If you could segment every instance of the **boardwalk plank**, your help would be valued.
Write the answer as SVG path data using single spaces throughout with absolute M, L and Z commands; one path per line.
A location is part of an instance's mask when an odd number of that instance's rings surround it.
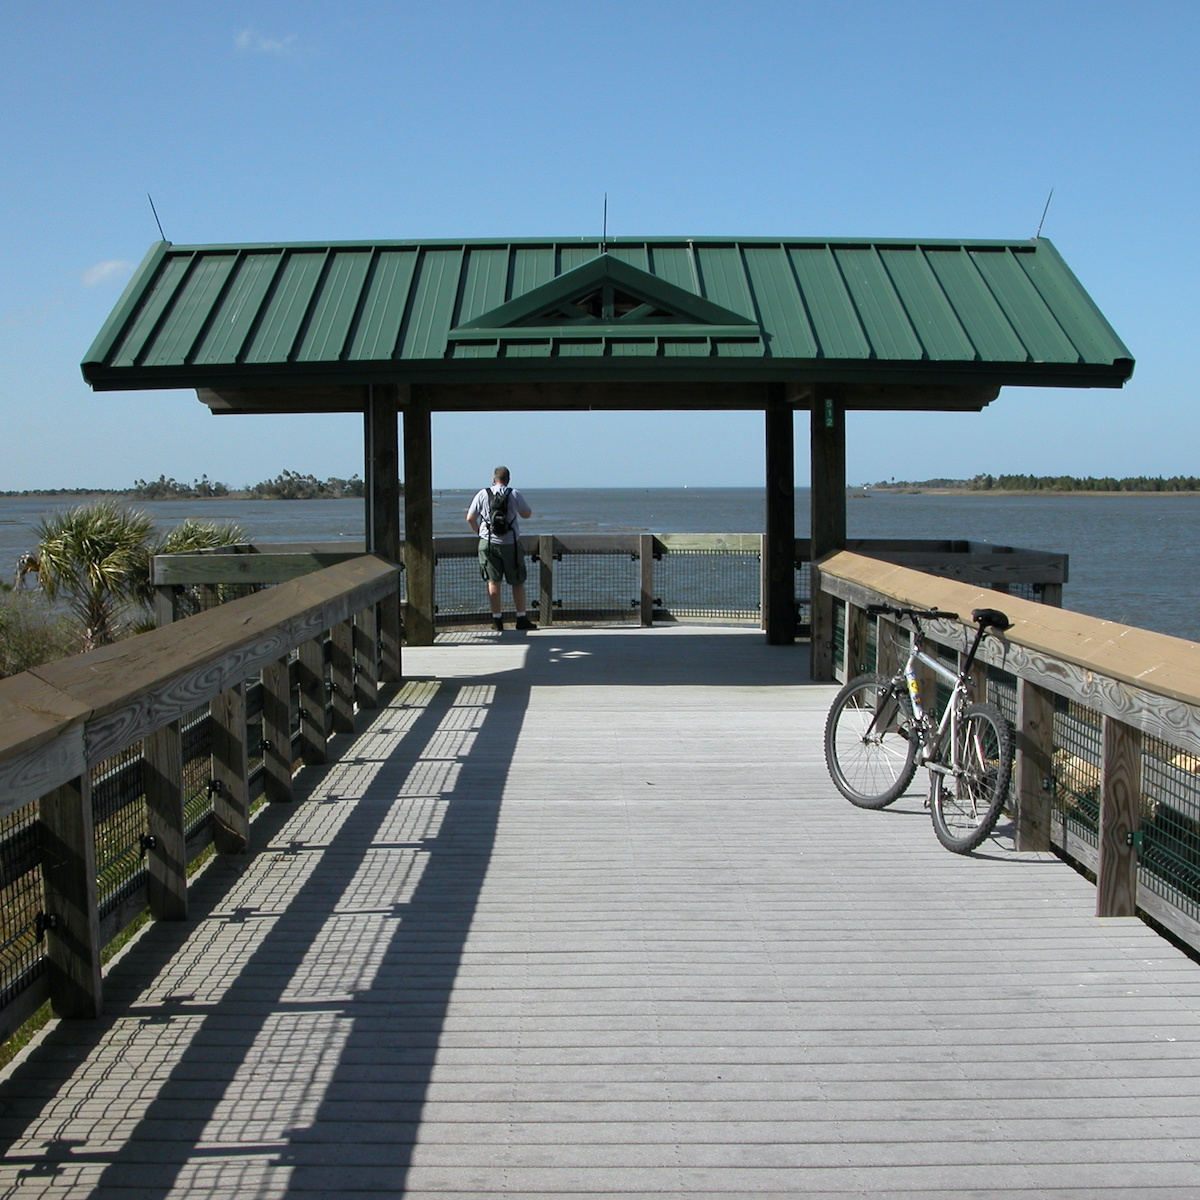
M 107 975 L 104 1020 L 53 1025 L 0 1082 L 5 1196 L 153 1200 L 177 1197 L 567 1197 L 1037 1197 L 1171 1200 L 1200 1190 L 1200 969 L 1135 919 L 1096 920 L 1092 887 L 1049 855 L 1016 854 L 1006 832 L 966 859 L 938 847 L 917 793 L 876 814 L 837 799 L 824 770 L 819 737 L 833 688 L 808 684 L 803 653 L 768 646 L 752 631 L 681 629 L 543 630 L 524 639 L 457 634 L 439 646 L 405 651 L 412 678 L 339 761 L 311 775 L 288 812 L 270 811 L 255 827 L 255 852 L 241 863 L 216 862 L 194 888 L 188 922 L 149 929 Z

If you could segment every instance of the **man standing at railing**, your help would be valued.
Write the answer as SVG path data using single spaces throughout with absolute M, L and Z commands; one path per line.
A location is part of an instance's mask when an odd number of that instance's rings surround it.
M 467 522 L 480 539 L 478 553 L 482 578 L 486 584 L 494 629 L 502 632 L 501 581 L 511 586 L 516 614 L 515 629 L 532 630 L 537 628 L 526 616 L 526 567 L 522 546 L 519 539 L 519 520 L 532 517 L 532 511 L 521 492 L 510 487 L 510 473 L 507 467 L 497 466 L 491 487 L 480 490 L 473 499 L 466 515 Z

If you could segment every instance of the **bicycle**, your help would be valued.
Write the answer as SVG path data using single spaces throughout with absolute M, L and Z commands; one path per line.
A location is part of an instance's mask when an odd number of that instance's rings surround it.
M 965 854 L 975 849 L 992 833 L 1007 800 L 1012 768 L 1013 736 L 1008 722 L 994 703 L 973 700 L 968 676 L 979 646 L 990 628 L 1002 632 L 1012 626 L 1005 614 L 993 609 L 974 610 L 972 617 L 979 628 L 958 673 L 923 650 L 924 634 L 920 621 L 937 618 L 957 619 L 957 613 L 874 603 L 866 611 L 912 622 L 908 658 L 893 676 L 871 672 L 848 681 L 835 698 L 826 721 L 824 741 L 826 762 L 835 786 L 851 803 L 866 809 L 884 809 L 907 791 L 919 764 L 928 770 L 930 786 L 927 801 L 937 839 L 948 850 Z M 939 720 L 923 705 L 914 666 L 919 662 L 951 685 L 951 696 Z

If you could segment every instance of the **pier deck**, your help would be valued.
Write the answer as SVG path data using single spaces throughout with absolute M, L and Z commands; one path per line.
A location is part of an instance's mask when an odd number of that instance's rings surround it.
M 805 651 L 767 647 L 758 631 L 697 627 L 540 631 L 527 637 L 457 634 L 404 656 L 410 680 L 329 769 L 305 774 L 298 802 L 262 813 L 252 855 L 213 863 L 194 890 L 189 921 L 155 926 L 107 973 L 105 1018 L 52 1025 L 0 1084 L 1 1188 L 4 1197 L 281 1197 L 862 1196 L 1195 1197 L 1200 1181 L 1200 969 L 1137 920 L 1096 921 L 1093 887 L 1051 856 L 1015 855 L 1003 832 L 968 859 L 941 850 L 916 793 L 881 813 L 858 811 L 835 795 L 822 763 L 821 730 L 834 687 L 806 683 Z

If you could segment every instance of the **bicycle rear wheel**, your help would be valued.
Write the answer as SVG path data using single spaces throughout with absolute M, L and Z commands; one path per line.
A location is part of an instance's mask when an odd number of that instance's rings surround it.
M 856 678 L 847 683 L 836 696 L 827 718 L 824 741 L 827 766 L 835 786 L 852 803 L 863 808 L 880 809 L 894 802 L 909 787 L 916 769 L 916 739 L 911 732 L 912 712 L 907 692 L 883 674 L 868 674 Z
M 968 853 L 979 846 L 992 832 L 1007 800 L 1011 775 L 1013 746 L 1011 730 L 1000 710 L 992 703 L 976 703 L 965 706 L 958 724 L 953 762 L 960 768 L 943 774 L 932 790 L 931 815 L 936 835 L 943 846 L 956 853 Z

